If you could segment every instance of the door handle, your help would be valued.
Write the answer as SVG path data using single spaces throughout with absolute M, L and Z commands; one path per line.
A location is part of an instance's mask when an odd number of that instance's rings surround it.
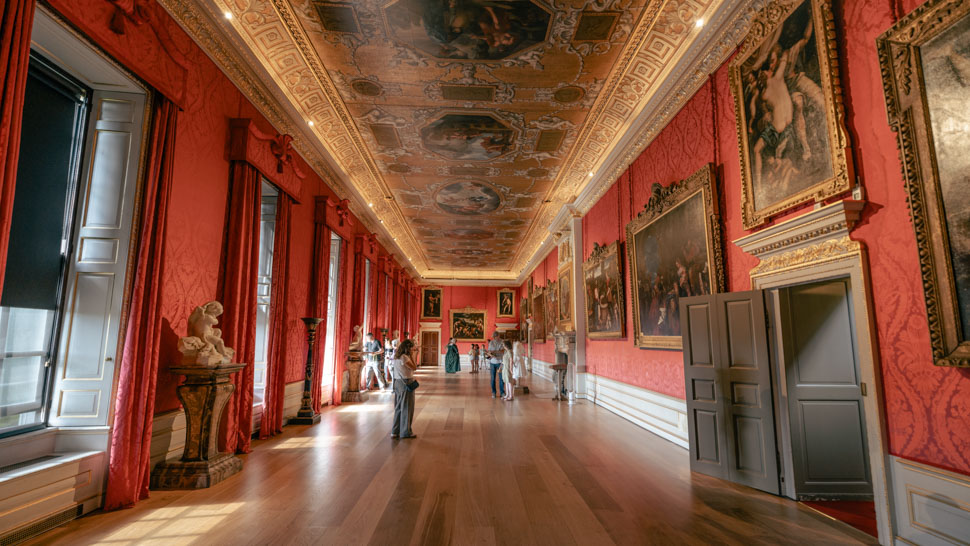
M 861 382 L 860 385 L 861 395 L 863 396 L 867 396 L 867 387 L 865 382 Z

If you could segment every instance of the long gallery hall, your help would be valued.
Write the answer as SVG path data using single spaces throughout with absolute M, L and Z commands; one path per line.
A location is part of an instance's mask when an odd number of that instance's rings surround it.
M 970 0 L 5 0 L 0 8 L 0 545 L 273 544 L 970 545 Z

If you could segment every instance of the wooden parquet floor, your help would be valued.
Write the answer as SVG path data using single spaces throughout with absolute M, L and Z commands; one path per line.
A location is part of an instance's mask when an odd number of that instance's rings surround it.
M 527 379 L 533 394 L 519 396 L 511 403 L 489 397 L 488 373 L 447 375 L 439 370 L 421 369 L 414 428 L 417 440 L 390 440 L 391 394 L 372 394 L 368 402 L 325 410 L 319 426 L 290 426 L 277 438 L 256 442 L 242 472 L 211 489 L 187 492 L 156 492 L 133 509 L 89 515 L 34 539 L 33 544 L 203 544 L 207 545 L 318 544 L 584 544 L 872 544 L 873 538 L 789 500 L 690 472 L 686 451 L 585 400 L 573 406 L 551 400 L 551 383 L 538 378 Z

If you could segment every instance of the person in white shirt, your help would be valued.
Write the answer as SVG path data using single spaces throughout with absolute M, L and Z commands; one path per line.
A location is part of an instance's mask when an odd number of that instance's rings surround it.
M 365 390 L 370 390 L 372 383 L 372 375 L 376 380 L 382 392 L 386 389 L 386 383 L 379 367 L 381 356 L 384 352 L 379 341 L 375 341 L 373 333 L 367 333 L 365 337 L 364 347 L 365 365 L 363 370 L 364 386 Z
M 414 404 L 415 396 L 414 391 L 417 387 L 417 382 L 412 378 L 417 367 L 410 356 L 414 343 L 409 339 L 405 339 L 400 343 L 394 355 L 391 366 L 393 381 L 394 403 L 394 418 L 392 426 L 391 438 L 411 439 L 416 437 L 411 428 L 414 412 Z
M 505 383 L 499 373 L 503 355 L 505 352 L 504 344 L 500 337 L 499 331 L 495 331 L 487 346 L 486 356 L 488 357 L 490 366 L 491 379 L 492 399 L 499 393 L 503 398 L 505 395 Z M 497 392 L 496 388 L 496 377 L 498 374 L 499 388 Z

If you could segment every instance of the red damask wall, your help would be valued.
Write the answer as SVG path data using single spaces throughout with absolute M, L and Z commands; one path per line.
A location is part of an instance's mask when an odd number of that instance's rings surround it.
M 442 319 L 440 345 L 440 351 L 444 353 L 451 335 L 450 320 L 450 310 L 468 307 L 486 310 L 487 316 L 486 337 L 490 336 L 496 328 L 497 316 L 497 294 L 499 287 L 459 286 L 442 286 Z M 515 301 L 515 316 L 511 318 L 501 318 L 502 323 L 518 323 L 520 302 L 518 296 Z M 470 350 L 471 342 L 460 342 L 458 346 L 461 354 L 465 354 Z M 422 323 L 432 322 L 423 319 Z
M 893 454 L 970 474 L 970 371 L 933 366 L 914 235 L 909 217 L 894 136 L 888 124 L 874 39 L 921 2 L 915 1 L 856 0 L 836 3 L 836 25 L 848 127 L 853 144 L 856 170 L 866 190 L 868 202 L 862 222 L 851 235 L 868 246 L 874 315 L 884 387 L 890 449 Z M 686 177 L 708 162 L 716 163 L 729 291 L 750 289 L 749 270 L 758 262 L 730 242 L 748 233 L 741 226 L 740 171 L 732 99 L 725 62 L 583 219 L 584 258 L 589 256 L 594 242 L 602 244 L 624 238 L 624 226 L 646 203 L 652 182 L 666 184 Z M 679 351 L 639 350 L 633 346 L 629 279 L 626 280 L 627 338 L 620 341 L 588 340 L 587 363 L 591 373 L 684 399 L 683 356 Z M 537 286 L 554 273 L 543 274 L 543 264 L 532 274 Z M 542 357 L 548 344 L 536 346 L 537 359 Z M 804 213 L 805 206 L 787 216 Z
M 557 279 L 558 271 L 558 249 L 554 247 L 544 260 L 538 264 L 532 275 L 533 286 L 536 290 L 541 287 L 545 287 Z M 555 353 L 554 344 L 551 340 L 547 341 L 533 341 L 533 358 L 540 360 L 546 363 L 555 363 Z M 520 288 L 520 293 L 527 293 L 528 287 L 527 283 Z
M 178 377 L 167 372 L 169 364 L 178 361 L 177 342 L 186 329 L 188 315 L 194 306 L 218 297 L 229 175 L 228 144 L 229 119 L 250 117 L 261 131 L 275 136 L 276 131 L 256 109 L 157 3 L 146 3 L 150 21 L 141 25 L 127 23 L 124 34 L 116 34 L 108 25 L 115 13 L 115 7 L 105 0 L 50 0 L 49 4 L 97 45 L 116 57 L 126 68 L 180 105 L 174 175 L 166 246 L 162 313 L 166 327 L 162 340 L 155 413 L 179 408 L 175 393 Z M 313 195 L 336 196 L 327 184 L 297 156 L 296 167 L 308 176 L 302 181 L 301 202 L 293 207 L 287 302 L 288 311 L 285 382 L 302 380 L 305 355 L 305 330 L 300 318 L 307 315 L 313 246 Z M 349 305 L 349 297 L 342 304 Z

